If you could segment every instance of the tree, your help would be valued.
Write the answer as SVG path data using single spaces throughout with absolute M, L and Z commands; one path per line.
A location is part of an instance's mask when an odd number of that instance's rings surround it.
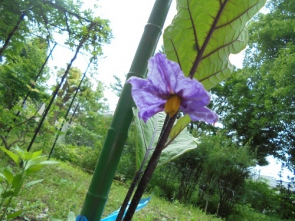
M 107 129 L 110 123 L 111 117 L 103 114 L 108 108 L 105 103 L 103 96 L 103 84 L 100 82 L 96 82 L 97 84 L 95 90 L 92 89 L 93 85 L 91 78 L 86 78 L 82 85 L 77 99 L 74 103 L 71 113 L 73 115 L 71 120 L 71 124 L 69 129 L 66 134 L 66 143 L 71 144 L 87 146 L 93 148 L 102 147 L 102 140 L 105 138 Z
M 121 80 L 118 76 L 114 75 L 113 76 L 113 77 L 115 81 L 115 83 L 110 85 L 110 87 L 112 90 L 116 95 L 116 96 L 120 97 L 122 89 L 123 89 L 123 85 Z
M 1 27 L 0 42 L 4 44 L 0 49 L 0 55 L 11 53 L 15 53 L 15 49 L 18 49 L 20 45 L 26 44 L 24 40 L 30 33 L 34 33 L 48 40 L 48 42 L 60 34 L 66 33 L 68 37 L 65 43 L 72 47 L 79 44 L 79 41 L 87 31 L 87 26 L 91 23 L 96 22 L 95 30 L 91 35 L 83 47 L 85 50 L 90 52 L 94 55 L 101 55 L 101 45 L 108 42 L 111 36 L 110 33 L 110 29 L 108 26 L 108 20 L 105 20 L 98 17 L 95 18 L 92 10 L 88 9 L 81 11 L 82 2 L 78 0 L 64 1 L 54 1 L 48 0 L 34 1 L 6 0 L 1 4 L 0 11 L 0 21 Z
M 2 106 L 9 110 L 21 100 L 25 96 L 28 91 L 31 91 L 29 98 L 34 102 L 40 101 L 41 98 L 45 96 L 44 93 L 44 82 L 48 77 L 48 73 L 45 69 L 38 83 L 33 81 L 46 58 L 47 44 L 45 41 L 39 38 L 34 38 L 36 39 L 27 40 L 27 44 L 22 48 L 19 54 L 9 54 L 6 58 L 4 62 L 0 65 L 1 79 L 0 91 L 1 91 L 0 97 Z
M 45 91 L 46 91 L 45 82 L 48 78 L 48 71 L 45 67 L 42 71 L 40 70 L 46 58 L 47 44 L 42 38 L 34 38 L 32 39 L 27 39 L 27 44 L 22 48 L 18 54 L 8 54 L 0 66 L 1 77 L 0 92 L 0 100 L 2 101 L 0 107 L 0 113 L 1 117 L 0 122 L 0 134 L 6 148 L 10 148 L 13 144 L 17 143 L 21 144 L 25 142 L 25 138 L 33 126 L 34 120 L 37 116 L 37 112 L 40 106 L 48 96 Z M 14 136 L 14 140 L 7 140 L 8 135 L 11 130 L 13 130 Z M 39 75 L 37 80 L 37 75 Z
M 242 146 L 238 145 L 221 133 L 215 136 L 204 137 L 196 150 L 205 153 L 205 159 L 203 162 L 203 168 L 201 177 L 199 179 L 199 187 L 202 191 L 202 193 L 209 195 L 214 199 L 214 195 L 216 196 L 218 205 L 212 210 L 211 207 L 211 212 L 215 213 L 217 208 L 217 213 L 219 216 L 226 217 L 230 214 L 233 207 L 237 202 L 238 197 L 242 194 L 243 187 L 245 184 L 245 180 L 249 175 L 249 167 L 254 165 L 253 157 L 247 146 Z M 199 198 L 199 204 L 203 201 L 202 198 Z M 203 202 L 202 205 L 206 205 Z
M 74 67 L 70 69 L 69 74 L 62 86 L 62 87 L 57 94 L 56 102 L 55 103 L 56 109 L 54 113 L 54 115 L 51 120 L 53 124 L 57 121 L 59 116 L 61 112 L 66 110 L 67 106 L 69 103 L 71 98 L 73 97 L 74 93 L 78 88 L 79 82 L 81 78 L 82 74 L 80 70 Z M 62 76 L 63 75 L 65 70 L 63 69 L 58 71 L 58 76 Z
M 294 163 L 295 152 L 294 148 L 295 140 L 293 135 L 295 131 L 294 118 L 294 88 L 292 85 L 292 79 L 294 79 L 294 51 L 295 35 L 294 28 L 289 28 L 294 26 L 295 8 L 291 0 L 273 0 L 268 2 L 268 7 L 271 11 L 267 14 L 261 14 L 257 16 L 255 20 L 250 23 L 250 42 L 249 47 L 246 51 L 246 56 L 244 62 L 244 69 L 236 71 L 232 78 L 212 90 L 217 97 L 214 101 L 215 108 L 219 113 L 225 129 L 230 136 L 239 143 L 250 145 L 253 152 L 257 152 L 257 159 L 259 164 L 263 165 L 267 164 L 265 157 L 269 155 L 273 155 L 281 158 L 286 161 L 286 155 L 291 154 L 291 162 Z

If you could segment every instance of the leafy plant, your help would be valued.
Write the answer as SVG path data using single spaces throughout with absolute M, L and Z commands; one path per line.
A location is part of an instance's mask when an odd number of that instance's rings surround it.
M 163 126 L 165 118 L 165 113 L 161 112 L 153 117 L 146 123 L 139 119 L 138 114 L 138 110 L 133 107 L 133 112 L 135 120 L 136 129 L 138 133 L 140 145 L 137 146 L 136 155 L 136 165 L 138 169 L 143 159 L 146 152 L 150 145 L 154 149 L 157 144 L 158 140 L 160 136 L 161 129 Z M 160 159 L 159 166 L 161 166 L 169 162 L 187 152 L 196 148 L 198 143 L 198 139 L 194 137 L 182 128 L 182 130 L 178 129 L 178 125 L 182 123 L 183 119 L 189 118 L 189 116 L 186 116 L 177 121 L 170 134 L 167 142 L 163 151 Z
M 63 161 L 67 161 L 81 168 L 90 172 L 94 171 L 96 163 L 97 163 L 97 159 L 100 153 L 100 148 L 93 148 L 86 146 L 66 145 L 57 145 L 53 154 L 53 157 L 59 160 Z
M 15 163 L 20 169 L 16 169 L 16 173 L 8 166 L 4 168 L 3 173 L 0 173 L 0 195 L 1 193 L 0 202 L 0 213 L 1 215 L 0 220 L 4 220 L 5 216 L 7 220 L 12 219 L 20 215 L 24 211 L 19 210 L 9 214 L 6 214 L 9 207 L 11 203 L 13 198 L 18 196 L 23 188 L 28 188 L 39 183 L 43 181 L 44 179 L 33 180 L 29 182 L 25 183 L 25 179 L 30 175 L 35 173 L 41 170 L 44 165 L 53 164 L 58 163 L 54 161 L 48 161 L 45 156 L 41 156 L 42 152 L 43 151 L 29 152 L 24 151 L 17 147 L 15 149 L 15 153 L 1 146 L 0 145 L 0 149 L 6 153 Z

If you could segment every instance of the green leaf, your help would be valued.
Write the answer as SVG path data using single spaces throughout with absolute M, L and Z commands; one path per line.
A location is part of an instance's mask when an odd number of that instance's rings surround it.
M 40 183 L 44 181 L 44 179 L 39 179 L 41 180 L 37 180 L 31 181 L 27 183 L 26 183 L 24 187 L 27 188 L 28 188 L 38 183 Z
M 166 148 L 162 152 L 162 154 L 159 162 L 159 166 L 169 162 L 174 159 L 180 156 L 186 152 L 196 148 L 197 146 L 197 138 L 194 137 L 185 130 L 178 131 L 179 128 L 184 125 L 188 118 L 182 119 L 180 123 L 176 126 L 176 130 L 175 128 L 173 137 L 170 138 L 166 144 Z M 161 131 L 163 126 L 166 115 L 163 111 L 150 118 L 145 124 L 138 116 L 138 110 L 133 110 L 134 118 L 135 116 L 136 128 L 139 133 L 143 132 L 148 135 L 142 136 L 141 143 L 138 148 L 144 147 L 152 141 L 153 145 L 152 147 L 155 148 Z M 137 156 L 137 161 L 141 163 L 143 159 L 142 155 L 143 157 L 145 153 L 144 151 L 141 156 Z M 156 132 L 155 137 L 150 135 Z
M 22 212 L 22 210 L 18 210 L 18 211 L 8 214 L 7 217 L 8 221 L 10 219 L 13 219 L 19 216 Z
M 173 160 L 187 152 L 196 148 L 197 148 L 198 143 L 198 139 L 193 137 L 188 131 L 182 131 L 182 133 L 174 140 L 170 143 L 168 147 L 163 150 L 161 156 L 159 164 L 159 166 L 161 166 Z
M 6 176 L 5 178 L 4 174 L 0 173 L 0 182 L 2 182 L 3 178 L 6 182 Z
M 12 186 L 13 188 L 17 188 L 22 182 L 22 178 L 23 178 L 22 174 L 19 174 L 15 175 L 12 182 Z
M 45 160 L 48 158 L 45 156 L 34 156 L 34 157 L 32 156 L 31 160 L 28 160 L 25 164 L 25 171 L 28 171 L 30 168 L 35 167 L 39 165 L 56 164 L 59 162 L 53 161 L 49 161 Z M 32 171 L 34 170 L 33 168 Z M 35 169 L 37 169 L 36 167 Z
M 48 160 L 49 161 L 43 161 L 38 164 L 43 165 L 48 165 L 56 164 L 60 163 L 56 161 L 52 161 Z
M 188 116 L 190 115 L 186 115 L 177 120 L 176 124 L 173 127 L 169 135 L 168 142 L 168 143 L 172 142 L 175 138 L 176 137 L 183 131 L 183 129 L 187 127 L 187 126 L 191 121 L 190 117 Z
M 30 166 L 27 170 L 26 168 L 25 173 L 27 175 L 31 175 L 29 174 L 35 173 L 39 171 L 43 168 L 43 165 L 34 165 Z
M 145 123 L 141 120 L 139 119 L 138 114 L 138 109 L 134 108 L 132 109 L 135 117 L 135 124 L 137 133 L 136 134 L 138 137 L 140 145 L 136 145 L 136 157 L 135 155 L 136 163 L 136 170 L 139 170 L 141 164 L 147 150 L 148 150 L 151 144 L 151 147 L 155 146 L 154 145 L 155 130 L 157 129 L 157 121 L 158 123 L 157 117 L 154 117 L 149 120 Z
M 169 139 L 165 145 L 166 147 L 162 152 L 158 166 L 161 166 L 169 162 L 187 152 L 196 148 L 198 143 L 198 139 L 192 136 L 187 130 L 188 129 L 181 129 L 182 126 L 186 127 L 186 123 L 189 118 L 185 117 L 184 119 L 180 118 L 176 123 L 173 128 L 174 128 L 174 131 L 170 131 L 174 133 L 173 136 L 169 135 Z M 158 113 L 161 115 L 158 117 L 163 119 L 159 121 L 165 122 L 164 121 L 165 117 L 165 113 Z M 180 123 L 177 122 L 180 121 Z
M 18 196 L 19 193 L 22 187 L 23 183 L 23 176 L 22 174 L 18 174 L 14 176 L 12 183 L 12 187 L 14 188 L 13 195 L 14 196 Z
M 17 146 L 15 149 L 15 150 L 21 158 L 22 159 L 25 161 L 27 161 L 31 159 L 33 154 L 33 153 L 25 151 L 21 149 Z
M 42 154 L 42 150 L 38 151 L 33 152 L 31 159 L 34 159 L 38 157 Z
M 6 191 L 1 194 L 2 199 L 3 198 L 7 198 L 13 195 L 13 191 L 9 190 L 10 191 Z
M 8 168 L 4 168 L 3 175 L 4 173 L 5 178 L 8 182 L 10 185 L 12 183 L 14 176 L 13 174 Z
M 231 53 L 236 54 L 246 47 L 248 35 L 245 25 L 259 10 L 265 4 L 266 0 L 200 0 L 196 1 L 192 0 L 177 0 L 177 14 L 174 18 L 171 25 L 166 28 L 164 34 L 164 48 L 168 59 L 178 62 L 186 76 L 193 76 L 202 83 L 207 90 L 213 87 L 223 80 L 229 77 L 232 71 L 232 66 L 228 58 Z
M 1 146 L 0 145 L 0 149 L 6 153 L 19 167 L 20 160 L 20 157 L 14 153 Z

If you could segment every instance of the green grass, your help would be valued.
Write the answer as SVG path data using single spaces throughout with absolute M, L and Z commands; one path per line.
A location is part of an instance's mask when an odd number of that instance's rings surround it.
M 43 220 L 49 220 L 49 217 L 56 217 L 65 221 L 70 211 L 71 211 L 78 215 L 83 204 L 86 192 L 88 188 L 91 179 L 91 175 L 82 171 L 82 170 L 64 162 L 61 162 L 56 165 L 47 166 L 28 180 L 35 180 L 45 178 L 45 180 L 41 183 L 23 190 L 19 197 L 14 199 L 13 206 L 17 209 L 22 209 L 25 211 L 20 219 L 15 220 L 36 220 L 37 216 L 44 216 Z M 141 220 L 146 221 L 157 220 L 161 221 L 168 220 L 185 220 L 216 221 L 221 219 L 205 214 L 197 208 L 184 206 L 178 203 L 171 203 L 159 198 L 154 195 L 148 205 L 143 209 L 136 213 L 133 220 Z M 127 186 L 114 180 L 103 217 L 119 208 L 124 198 L 127 191 Z M 0 168 L 2 168 L 9 163 L 1 157 Z

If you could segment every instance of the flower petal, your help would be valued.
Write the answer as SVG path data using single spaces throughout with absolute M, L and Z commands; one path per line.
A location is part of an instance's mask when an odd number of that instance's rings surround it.
M 203 106 L 199 107 L 192 108 L 188 111 L 184 112 L 184 113 L 189 115 L 193 122 L 194 121 L 204 121 L 208 123 L 213 124 L 217 122 L 218 120 L 218 115 L 213 111 L 206 107 Z
M 164 105 L 165 107 L 166 100 L 161 98 L 158 93 L 155 87 L 147 80 L 135 77 L 130 77 L 132 78 L 128 79 L 126 83 L 130 83 L 132 85 L 132 89 L 131 91 L 133 99 L 139 110 L 139 117 L 144 120 L 145 123 L 150 117 L 151 117 L 157 113 L 164 110 Z
M 200 103 L 201 106 L 205 106 L 209 104 L 210 102 L 210 95 L 203 86 L 202 84 L 195 79 L 191 79 L 183 76 L 179 76 L 178 79 L 177 84 L 175 88 L 175 93 L 185 101 L 201 101 L 202 103 L 203 104 Z
M 149 70 L 148 75 L 148 79 L 151 83 L 153 85 L 158 89 L 159 94 L 162 94 L 163 97 L 168 96 L 174 94 L 174 89 L 177 82 L 179 76 L 184 76 L 178 64 L 175 62 L 168 60 L 164 54 L 158 53 L 153 57 L 149 59 L 148 68 Z

